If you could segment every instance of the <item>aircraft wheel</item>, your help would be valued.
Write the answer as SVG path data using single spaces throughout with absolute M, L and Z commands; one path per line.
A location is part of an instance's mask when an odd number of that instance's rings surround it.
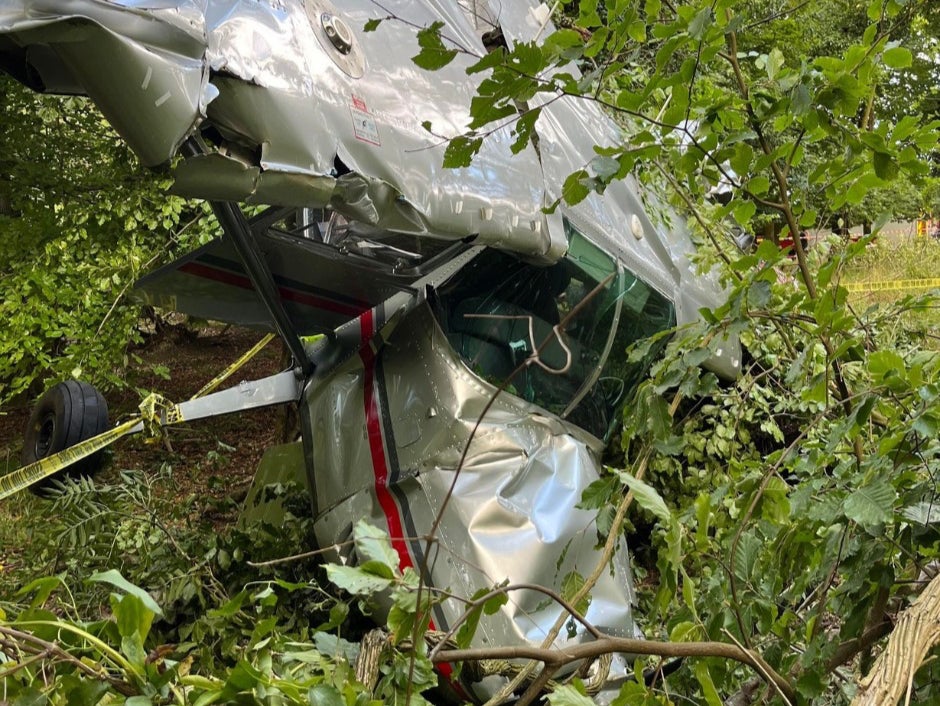
M 107 430 L 109 425 L 107 404 L 103 396 L 90 384 L 75 380 L 69 380 L 53 386 L 39 399 L 32 413 L 26 430 L 22 460 L 25 465 L 39 460 L 101 433 Z M 103 461 L 102 451 L 77 462 L 68 468 L 31 486 L 32 491 L 41 493 L 50 487 L 50 480 L 64 473 L 74 477 L 91 475 L 101 468 Z

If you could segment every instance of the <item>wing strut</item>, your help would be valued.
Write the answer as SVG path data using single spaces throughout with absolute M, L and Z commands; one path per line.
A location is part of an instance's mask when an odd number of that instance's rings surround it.
M 271 316 L 275 329 L 288 347 L 297 366 L 299 366 L 304 376 L 308 378 L 314 369 L 314 364 L 306 354 L 304 346 L 283 305 L 271 272 L 264 257 L 255 240 L 249 223 L 245 216 L 235 203 L 224 201 L 209 201 L 214 213 L 223 231 L 223 237 L 231 242 L 245 267 L 254 288 Z M 194 137 L 184 143 L 182 150 L 186 156 L 195 156 L 205 153 L 204 148 Z

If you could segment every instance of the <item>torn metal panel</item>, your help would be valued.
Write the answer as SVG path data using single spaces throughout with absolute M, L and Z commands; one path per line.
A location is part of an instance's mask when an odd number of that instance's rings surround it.
M 142 10 L 113 3 L 95 1 L 63 3 L 52 0 L 29 0 L 25 2 L 7 3 L 0 13 L 0 33 L 7 35 L 14 45 L 24 50 L 20 57 L 36 75 L 39 86 L 53 88 L 63 83 L 80 85 L 83 92 L 90 96 L 146 165 L 163 163 L 173 156 L 184 138 L 197 122 L 211 92 L 205 87 L 208 76 L 202 61 L 204 32 L 189 23 L 196 20 L 190 3 L 182 3 L 170 10 Z M 42 59 L 32 62 L 32 55 L 37 52 Z

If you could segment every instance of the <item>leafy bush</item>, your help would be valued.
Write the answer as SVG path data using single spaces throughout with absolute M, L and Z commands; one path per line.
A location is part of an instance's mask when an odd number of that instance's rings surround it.
M 103 389 L 123 382 L 123 371 L 133 355 L 128 345 L 141 340 L 136 327 L 140 313 L 127 294 L 135 279 L 151 268 L 208 237 L 211 221 L 201 218 L 206 208 L 166 195 L 167 178 L 142 171 L 135 157 L 86 100 L 37 96 L 7 77 L 0 75 L 0 175 L 0 280 L 2 287 L 0 314 L 5 324 L 0 331 L 0 403 L 68 377 L 84 377 Z

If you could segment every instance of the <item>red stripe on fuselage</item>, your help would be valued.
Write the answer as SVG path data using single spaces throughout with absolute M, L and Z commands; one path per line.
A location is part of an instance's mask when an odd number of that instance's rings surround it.
M 374 333 L 373 309 L 363 313 L 360 319 L 362 345 L 360 354 L 364 367 L 364 395 L 365 415 L 377 497 L 386 519 L 392 544 L 399 557 L 400 565 L 402 569 L 414 566 L 405 541 L 405 535 L 397 506 L 388 487 L 388 468 L 382 433 L 380 413 L 375 393 L 375 354 L 369 343 Z
M 306 305 L 315 308 L 352 317 L 358 316 L 362 312 L 361 308 L 356 307 L 299 291 L 282 286 L 278 286 L 278 292 L 282 300 L 291 301 Z M 249 278 L 243 275 L 216 268 L 199 262 L 189 262 L 179 267 L 178 271 L 243 289 L 255 290 Z
M 401 570 L 415 567 L 405 539 L 405 534 L 398 507 L 388 487 L 388 477 L 389 473 L 382 432 L 381 418 L 375 391 L 375 353 L 369 343 L 375 332 L 373 310 L 369 309 L 360 316 L 361 343 L 360 356 L 364 366 L 364 401 L 366 425 L 375 481 L 375 492 L 387 523 L 392 545 L 398 555 Z M 450 663 L 438 663 L 435 668 L 449 681 L 453 671 Z M 433 620 L 429 621 L 429 629 L 436 630 Z M 454 683 L 455 688 L 459 688 L 458 684 Z

